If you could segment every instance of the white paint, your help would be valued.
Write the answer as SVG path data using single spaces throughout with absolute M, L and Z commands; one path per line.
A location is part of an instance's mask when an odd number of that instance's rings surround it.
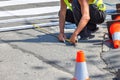
M 39 3 L 48 2 L 59 1 L 61 0 L 13 0 L 9 1 L 4 1 L 0 2 L 0 7 L 10 6 L 17 5 L 27 4 L 34 3 Z
M 20 10 L 8 11 L 0 11 L 0 17 L 4 17 L 13 16 L 20 16 L 33 15 L 43 14 L 47 13 L 58 12 L 59 10 L 59 6 L 51 6 L 53 7 L 48 7 L 36 8 L 24 9 Z
M 18 30 L 31 29 L 35 28 L 35 26 L 31 25 L 20 25 L 22 26 L 18 26 L 6 27 L 0 28 L 0 32 L 4 32 Z M 34 24 L 40 27 L 53 26 L 58 26 L 59 24 L 59 22 L 51 22 L 47 23 L 36 24 Z M 67 25 L 72 25 L 68 22 L 64 23 Z
M 44 16 L 40 16 L 32 17 L 23 18 L 11 19 L 4 20 L 0 20 L 0 24 L 11 23 L 15 22 L 26 21 L 37 20 L 44 19 L 57 18 L 59 16 L 57 15 L 48 15 Z
M 7 27 L 0 28 L 0 32 L 5 32 L 9 31 L 18 30 L 29 29 L 36 28 L 32 25 L 23 25 L 19 26 Z M 51 22 L 47 23 L 37 24 L 36 25 L 41 27 L 48 26 L 54 26 L 59 24 L 59 22 Z

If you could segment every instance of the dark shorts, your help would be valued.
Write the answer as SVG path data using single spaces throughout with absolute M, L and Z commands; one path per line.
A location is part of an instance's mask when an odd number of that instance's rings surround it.
M 66 21 L 73 22 L 71 23 L 76 23 L 77 26 L 82 16 L 81 11 L 80 5 L 79 4 L 77 0 L 73 0 L 72 4 L 73 10 L 74 11 L 72 11 L 68 9 L 67 8 L 66 17 Z M 98 24 L 103 23 L 106 17 L 106 13 L 103 11 L 98 10 L 96 5 L 92 4 L 90 6 L 89 4 L 90 14 L 90 19 L 89 23 Z

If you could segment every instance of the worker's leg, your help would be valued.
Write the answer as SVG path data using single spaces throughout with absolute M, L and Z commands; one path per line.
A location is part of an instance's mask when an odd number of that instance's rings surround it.
M 93 4 L 92 3 L 89 7 L 90 11 L 90 19 L 89 23 L 98 24 L 99 24 L 103 23 L 106 17 L 106 13 L 103 11 L 98 10 L 97 6 Z
M 80 4 L 79 6 L 78 0 L 73 0 L 72 7 L 73 5 L 73 14 L 76 25 L 78 26 L 80 20 L 82 16 L 81 11 Z M 87 30 L 87 25 L 89 25 L 89 22 L 86 26 L 79 34 L 81 38 L 82 39 L 93 38 L 95 36 L 90 34 L 92 33 L 91 32 L 88 28 Z
M 90 20 L 84 29 L 80 32 L 80 36 L 84 37 L 88 37 L 91 36 L 91 32 L 94 31 L 95 31 L 99 28 L 97 28 L 97 24 L 99 24 L 103 22 L 104 22 L 106 15 L 104 12 L 97 9 L 97 6 L 93 5 L 90 5 L 89 10 L 90 8 Z M 77 0 L 73 0 L 73 4 L 72 2 L 73 7 L 73 11 L 74 19 L 77 26 L 80 20 L 82 15 L 81 14 L 81 9 L 79 4 Z
M 93 33 L 97 31 L 98 30 L 100 29 L 96 26 L 98 25 L 93 23 L 88 23 L 87 25 L 87 29 L 91 31 Z
M 90 10 L 90 20 L 87 26 L 89 30 L 92 30 L 90 31 L 94 32 L 98 30 L 97 24 L 99 24 L 103 23 L 106 17 L 106 13 L 102 11 L 98 10 L 97 6 L 92 4 L 92 5 L 89 6 Z

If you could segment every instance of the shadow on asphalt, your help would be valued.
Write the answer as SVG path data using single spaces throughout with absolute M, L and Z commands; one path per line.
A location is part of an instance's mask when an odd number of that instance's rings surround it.
M 8 43 L 15 42 L 20 42 L 35 43 L 49 42 L 54 43 L 59 43 L 58 39 L 50 34 L 47 34 L 43 35 L 39 35 L 33 38 L 29 38 L 20 40 L 16 39 L 18 40 L 13 39 L 11 40 L 3 40 L 3 41 Z M 66 72 L 70 73 L 70 71 L 69 70 L 64 68 L 64 66 L 60 66 L 59 63 L 61 62 L 57 61 L 51 61 L 44 59 L 43 61 L 47 63 L 48 64 L 52 65 L 54 67 L 59 69 L 60 70 L 66 71 Z M 79 40 L 79 42 L 86 43 L 96 43 L 93 45 L 100 45 L 101 44 L 101 40 Z M 38 70 L 44 69 L 47 67 L 37 66 L 33 66 L 30 68 Z M 92 79 L 92 77 L 95 78 L 102 77 L 106 77 L 106 75 L 98 75 L 94 76 L 90 76 Z M 95 57 L 96 56 L 87 56 L 87 59 L 88 57 L 91 61 L 88 62 L 94 63 L 95 62 L 91 59 Z M 57 80 L 70 80 L 70 78 L 66 78 L 62 77 L 64 78 L 60 78 Z M 71 36 L 71 33 L 68 33 L 66 34 L 68 38 Z M 56 33 L 52 35 L 56 35 L 57 37 L 58 33 Z M 75 59 L 70 59 L 73 61 L 75 61 Z M 23 34 L 24 36 L 24 33 Z
M 51 34 L 39 35 L 35 36 L 37 37 L 25 39 L 17 40 L 19 39 L 15 40 L 14 38 L 10 40 L 4 40 L 4 42 L 9 42 L 7 43 L 12 42 L 21 42 L 34 43 L 38 43 L 47 42 L 56 43 L 60 43 L 60 42 L 57 37 L 58 35 L 58 33 L 53 33 L 55 34 Z M 78 40 L 78 42 L 83 43 L 96 43 L 93 45 L 101 45 L 101 42 L 103 41 L 99 40 Z M 72 34 L 73 33 L 66 33 L 67 38 L 69 39 Z M 64 43 L 68 46 L 70 46 L 72 45 L 68 42 Z M 26 33 L 19 33 L 22 35 L 26 35 Z M 62 43 L 63 43 L 63 42 L 62 41 Z
M 65 78 L 67 77 L 63 78 L 65 77 L 57 79 L 58 80 L 73 80 L 70 78 Z
M 112 49 L 114 49 L 113 45 L 111 40 L 105 40 L 103 43 L 103 44 Z

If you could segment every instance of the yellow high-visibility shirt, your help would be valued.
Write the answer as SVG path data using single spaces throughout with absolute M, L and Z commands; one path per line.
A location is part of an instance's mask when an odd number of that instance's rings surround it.
M 103 0 L 88 0 L 88 3 L 91 4 L 95 4 L 98 8 L 99 10 L 104 11 L 106 10 L 106 7 L 104 3 L 103 4 Z M 68 0 L 64 0 L 64 1 L 69 9 L 72 10 L 72 9 L 71 2 L 70 4 Z
M 105 11 L 106 9 L 106 7 L 104 3 L 103 4 L 103 0 L 88 0 L 88 3 L 91 4 L 95 4 L 98 8 L 100 10 Z

